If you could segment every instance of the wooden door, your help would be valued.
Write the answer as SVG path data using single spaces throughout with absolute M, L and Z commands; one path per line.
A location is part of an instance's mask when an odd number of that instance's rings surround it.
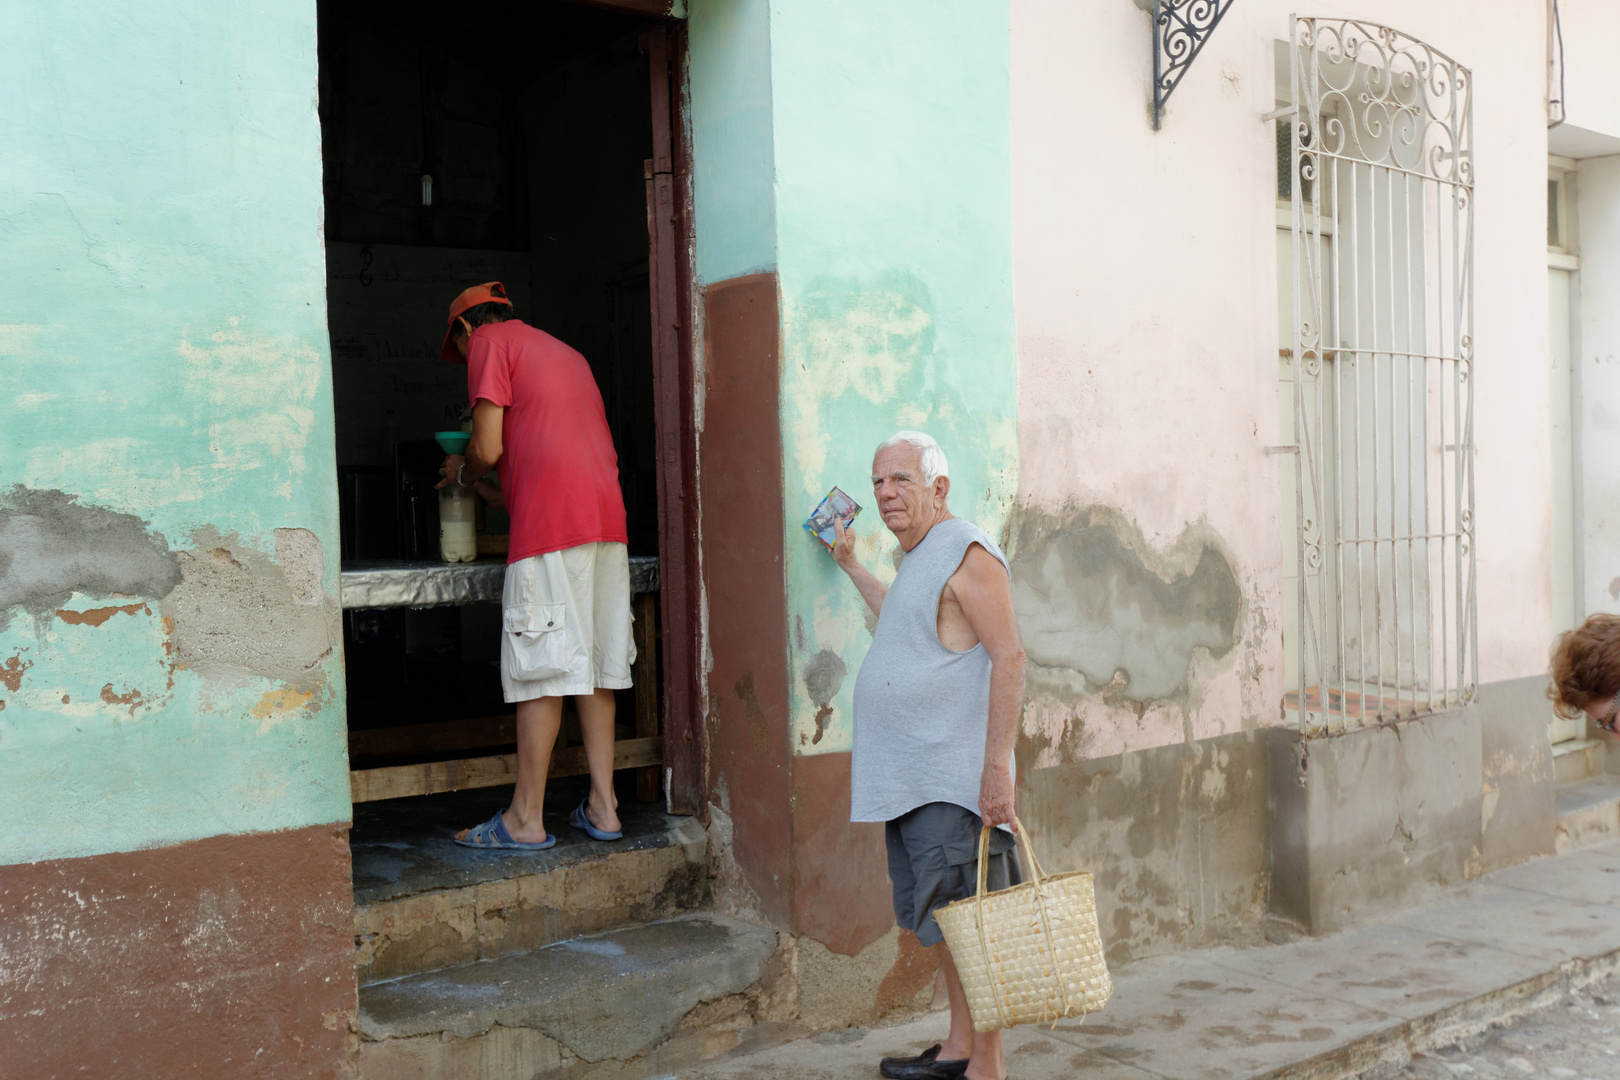
M 659 534 L 665 790 L 672 813 L 701 813 L 704 806 L 703 737 L 698 663 L 701 656 L 700 593 L 696 491 L 696 451 L 690 323 L 690 218 L 688 197 L 689 158 L 680 121 L 685 24 L 671 23 L 649 29 L 642 38 L 650 63 L 653 155 L 646 165 L 650 286 L 659 508 Z

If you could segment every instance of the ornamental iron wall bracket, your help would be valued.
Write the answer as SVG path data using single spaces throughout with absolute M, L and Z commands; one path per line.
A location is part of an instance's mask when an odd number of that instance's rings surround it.
M 1230 8 L 1235 0 L 1138 0 L 1138 5 L 1148 10 L 1152 17 L 1153 57 L 1153 128 L 1160 129 L 1167 102 L 1218 23 Z

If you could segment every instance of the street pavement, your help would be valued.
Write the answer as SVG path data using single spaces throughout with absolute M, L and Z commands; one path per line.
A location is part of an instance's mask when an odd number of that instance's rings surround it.
M 1535 1011 L 1505 1025 L 1416 1057 L 1399 1075 L 1405 1080 L 1499 1080 L 1521 1080 L 1525 1077 L 1574 1078 L 1578 1080 L 1609 1080 L 1620 1075 L 1620 979 L 1612 978 L 1588 987 L 1572 990 L 1564 1000 Z
M 1326 1080 L 1351 1077 L 1558 1076 L 1620 1079 L 1620 992 L 1597 985 L 1620 970 L 1620 848 L 1619 843 L 1534 861 L 1487 876 L 1435 902 L 1338 935 L 1249 948 L 1224 947 L 1155 957 L 1123 966 L 1114 973 L 1115 995 L 1104 1011 L 1085 1020 L 1013 1029 L 1005 1035 L 1012 1080 L 1084 1077 L 1099 1080 Z M 678 1074 L 679 1080 L 726 1080 L 777 1076 L 811 1080 L 876 1077 L 880 1056 L 914 1053 L 944 1037 L 947 1018 L 936 1012 L 901 1025 L 828 1033 L 749 1053 L 718 1058 Z M 1538 1017 L 1494 1036 L 1488 1029 L 1533 1013 Z

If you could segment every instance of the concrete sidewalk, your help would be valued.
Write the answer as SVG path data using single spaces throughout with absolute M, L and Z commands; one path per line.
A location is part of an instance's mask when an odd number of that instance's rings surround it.
M 1536 861 L 1490 875 L 1435 904 L 1339 935 L 1255 948 L 1220 948 L 1151 958 L 1116 970 L 1114 995 L 1104 1012 L 1081 1022 L 1012 1029 L 1006 1036 L 1009 1075 L 1016 1080 L 1080 1077 L 1114 1080 L 1249 1078 L 1333 1078 L 1397 1073 L 1413 1053 L 1442 1046 L 1555 999 L 1570 989 L 1620 970 L 1620 843 Z M 817 1036 L 680 1072 L 681 1080 L 780 1076 L 812 1080 L 877 1077 L 880 1056 L 913 1053 L 945 1036 L 946 1017 L 936 1013 L 900 1026 Z

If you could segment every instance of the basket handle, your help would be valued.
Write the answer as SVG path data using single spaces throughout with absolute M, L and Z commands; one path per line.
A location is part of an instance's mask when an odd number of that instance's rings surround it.
M 1017 839 L 1028 859 L 1031 882 L 1038 884 L 1047 876 L 1037 861 L 1027 831 L 1022 825 L 1021 821 L 1015 816 L 1012 822 Z M 976 896 L 982 898 L 987 888 L 987 867 L 988 839 L 993 826 L 982 826 L 979 842 L 977 866 Z
M 1036 858 L 1026 829 L 1015 815 L 1012 822 L 1016 836 L 1028 860 L 1030 868 L 1030 882 L 1033 886 L 1043 932 L 1050 944 L 1053 940 L 1049 914 L 1046 904 L 1045 875 Z M 978 852 L 975 899 L 975 919 L 980 940 L 981 954 L 988 958 L 990 954 L 984 927 L 983 904 L 987 886 L 988 840 L 992 827 L 982 825 Z M 1060 971 L 1053 972 L 1066 1014 L 1072 1011 L 1067 985 Z M 1004 1027 L 1009 1026 L 1004 995 L 997 993 L 996 998 L 998 1013 Z
M 980 954 L 988 965 L 992 956 L 986 934 L 983 907 L 987 884 L 988 839 L 992 826 L 982 826 L 977 855 L 975 902 L 975 921 L 980 947 Z M 994 995 L 1002 1029 L 1008 1027 L 1009 1023 L 1003 993 L 999 992 Z

